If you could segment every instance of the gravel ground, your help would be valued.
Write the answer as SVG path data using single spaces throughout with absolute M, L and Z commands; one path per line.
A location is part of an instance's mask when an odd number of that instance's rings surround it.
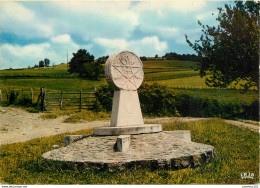
M 64 116 L 54 119 L 44 119 L 40 118 L 41 113 L 30 113 L 24 110 L 19 108 L 9 107 L 0 107 L 0 135 L 1 133 L 0 141 L 0 145 L 3 144 L 21 142 L 37 138 L 66 133 L 92 128 L 100 126 L 109 126 L 109 120 L 105 121 L 98 121 L 79 123 L 63 123 L 63 120 L 68 117 Z M 161 118 L 145 119 L 145 123 L 169 123 L 177 121 L 189 122 L 190 121 L 197 121 L 207 119 L 205 118 L 176 118 Z M 229 123 L 246 128 L 248 128 L 254 131 L 259 132 L 259 126 L 252 124 L 246 123 L 230 120 L 225 120 Z

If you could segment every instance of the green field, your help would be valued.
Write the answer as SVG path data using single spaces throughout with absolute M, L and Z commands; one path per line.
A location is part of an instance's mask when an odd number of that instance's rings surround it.
M 163 125 L 163 130 L 191 130 L 192 141 L 212 145 L 215 151 L 215 158 L 208 164 L 202 165 L 201 167 L 185 169 L 175 171 L 169 170 L 154 170 L 147 168 L 135 168 L 122 171 L 107 171 L 109 170 L 100 171 L 93 169 L 84 168 L 78 169 L 74 167 L 67 167 L 57 163 L 53 163 L 43 160 L 42 154 L 48 151 L 52 150 L 52 146 L 56 144 L 62 147 L 64 136 L 69 133 L 59 135 L 36 139 L 27 142 L 3 145 L 1 148 L 0 165 L 0 182 L 12 184 L 250 184 L 259 182 L 259 134 L 255 132 L 232 125 L 218 119 L 204 121 L 184 123 L 179 122 Z M 254 174 L 253 179 L 241 179 L 241 173 L 250 173 Z M 71 134 L 90 134 L 93 130 L 86 130 L 77 132 Z
M 219 100 L 230 101 L 235 101 L 242 100 L 249 103 L 258 99 L 258 91 L 251 90 L 245 94 L 241 94 L 238 86 L 234 89 L 213 89 L 206 86 L 205 81 L 205 77 L 200 79 L 199 72 L 194 70 L 198 63 L 193 62 L 173 60 L 153 60 L 151 61 L 144 61 L 143 63 L 145 75 L 144 82 L 153 83 L 154 81 L 172 88 L 177 93 L 185 93 L 208 98 L 215 98 Z M 19 89 L 23 88 L 24 91 L 30 91 L 31 87 L 37 94 L 39 92 L 41 87 L 45 87 L 49 91 L 58 91 L 62 90 L 66 92 L 71 91 L 76 92 L 80 90 L 85 91 L 91 91 L 100 84 L 106 83 L 104 76 L 100 81 L 94 81 L 78 78 L 76 74 L 69 74 L 67 71 L 67 64 L 63 64 L 53 67 L 32 69 L 14 70 L 0 70 L 0 88 L 3 94 L 5 89 Z

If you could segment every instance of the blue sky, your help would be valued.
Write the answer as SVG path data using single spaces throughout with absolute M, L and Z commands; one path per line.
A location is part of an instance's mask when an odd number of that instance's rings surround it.
M 186 33 L 192 41 L 199 39 L 201 32 L 201 28 L 197 23 L 199 19 L 203 24 L 216 25 L 216 18 L 218 14 L 217 7 L 223 7 L 225 3 L 232 3 L 225 1 L 187 0 L 157 1 L 113 1 L 52 1 L 34 2 L 18 1 L 12 2 L 0 1 L 0 69 L 13 68 L 21 68 L 35 65 L 41 60 L 45 58 L 50 59 L 51 63 L 58 64 L 66 61 L 66 54 L 68 49 L 69 55 L 69 60 L 78 49 L 86 49 L 97 58 L 106 55 L 110 55 L 116 52 L 124 50 L 132 51 L 139 56 L 153 56 L 157 54 L 162 57 L 166 52 L 188 53 L 195 53 L 188 45 L 185 40 Z

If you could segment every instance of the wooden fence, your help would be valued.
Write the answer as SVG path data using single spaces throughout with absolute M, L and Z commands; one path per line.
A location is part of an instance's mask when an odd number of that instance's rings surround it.
M 33 102 L 37 100 L 34 99 L 39 95 L 39 91 L 36 91 L 32 89 L 34 88 L 29 88 L 25 89 L 21 88 L 23 89 L 11 89 L 1 90 L 0 88 L 0 103 L 1 103 L 8 100 L 8 95 L 10 95 L 9 91 L 17 92 L 17 94 L 18 94 L 20 98 L 29 98 L 31 101 L 31 103 L 35 103 Z
M 179 84 L 174 84 L 170 86 L 171 88 L 176 89 L 202 89 L 206 90 L 204 89 L 211 90 L 244 90 L 244 87 L 243 86 L 239 86 L 235 87 L 234 86 L 230 86 L 226 88 L 215 87 L 201 86 L 190 86 Z M 249 89 L 248 90 L 258 91 L 258 90 L 257 86 L 254 86 Z
M 8 95 L 10 98 L 10 91 L 12 91 L 17 94 L 16 99 L 22 99 L 31 100 L 32 105 L 36 102 L 40 107 L 42 111 L 63 110 L 77 110 L 81 111 L 83 109 L 92 109 L 95 107 L 96 101 L 95 92 L 81 92 L 83 91 L 75 92 L 66 92 L 62 91 L 56 92 L 50 92 L 45 89 L 46 88 L 41 88 L 39 92 L 39 90 L 33 90 L 32 88 L 29 88 L 25 89 L 11 89 L 1 90 L 0 88 L 0 104 L 3 102 L 8 101 Z
M 66 92 L 62 91 L 58 92 L 48 92 L 45 88 L 41 88 L 41 92 L 38 99 L 37 104 L 40 101 L 42 111 L 63 110 L 77 110 L 81 111 L 83 109 L 93 109 L 95 106 L 96 101 L 95 92 L 81 92 L 83 91 L 75 92 Z

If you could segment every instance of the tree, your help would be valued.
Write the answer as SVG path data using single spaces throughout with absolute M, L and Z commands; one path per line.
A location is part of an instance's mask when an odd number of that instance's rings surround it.
M 44 65 L 45 67 L 49 67 L 50 63 L 50 60 L 46 58 L 44 60 Z
M 73 56 L 69 63 L 69 73 L 79 73 L 80 75 L 81 78 L 84 72 L 84 68 L 83 67 L 84 63 L 90 63 L 94 61 L 94 56 L 92 55 L 84 49 L 81 49 L 76 52 L 78 53 L 73 53 Z
M 141 56 L 140 59 L 142 61 L 147 61 L 147 57 L 143 56 Z
M 200 59 L 200 61 L 198 69 L 201 77 L 206 76 L 207 72 L 210 76 L 206 80 L 206 85 L 213 87 L 220 87 L 224 88 L 228 86 L 232 83 L 238 84 L 238 82 L 242 80 L 248 88 L 255 86 L 259 86 L 258 69 L 259 47 L 259 9 L 260 3 L 252 1 L 235 1 L 235 4 L 231 5 L 225 5 L 224 9 L 218 7 L 219 13 L 216 19 L 220 24 L 216 27 L 204 26 L 199 20 L 198 22 L 202 27 L 202 31 L 203 33 L 200 38 L 193 43 L 188 39 L 187 35 L 185 35 L 187 43 L 196 51 Z
M 44 67 L 44 61 L 40 60 L 42 61 L 39 61 L 39 67 Z
M 93 80 L 98 80 L 100 77 L 101 73 L 104 73 L 104 69 L 102 65 L 105 64 L 105 63 L 109 56 L 104 56 L 102 57 L 101 57 L 97 60 L 90 63 L 84 63 L 83 67 L 84 69 L 84 73 L 83 71 L 82 77 L 87 78 Z

